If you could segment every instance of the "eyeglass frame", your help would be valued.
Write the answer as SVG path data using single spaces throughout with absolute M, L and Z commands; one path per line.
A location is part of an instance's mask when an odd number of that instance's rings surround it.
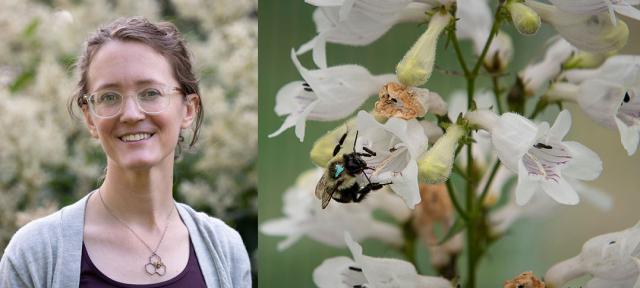
M 86 104 L 93 115 L 99 118 L 104 119 L 108 119 L 113 118 L 120 114 L 124 106 L 124 102 L 116 113 L 110 116 L 104 116 L 98 115 L 90 100 L 91 97 L 102 91 L 103 90 L 99 90 L 94 92 L 90 94 L 86 94 L 82 96 L 83 104 Z M 138 109 L 144 113 L 148 115 L 157 115 L 165 111 L 167 107 L 169 107 L 171 103 L 170 96 L 169 101 L 166 106 L 162 110 L 155 112 L 148 112 L 143 109 L 138 101 L 137 96 L 138 92 L 136 92 L 136 98 L 133 99 Z M 173 95 L 173 92 L 177 92 L 181 93 L 185 96 L 184 90 L 179 87 L 168 85 L 163 85 L 160 90 L 163 92 L 168 89 L 167 95 L 169 96 Z M 116 90 L 112 90 L 104 89 L 108 92 L 114 92 L 124 97 L 131 97 L 126 93 L 120 92 Z M 147 89 L 151 88 L 158 89 L 153 87 L 146 87 L 148 88 L 141 89 L 140 92 L 145 91 Z

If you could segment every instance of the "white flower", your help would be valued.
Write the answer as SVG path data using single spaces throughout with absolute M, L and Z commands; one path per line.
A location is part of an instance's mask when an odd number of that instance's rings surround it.
M 546 273 L 545 277 L 545 282 L 549 288 L 559 288 L 569 281 L 587 274 L 594 276 L 587 284 L 587 288 L 640 288 L 639 269 L 640 263 L 637 258 L 640 254 L 640 222 L 633 227 L 622 231 L 600 235 L 589 240 L 583 245 L 581 253 L 574 257 L 558 263 L 551 267 Z
M 627 87 L 611 82 L 594 79 L 583 83 L 580 87 L 581 94 L 578 98 L 578 102 L 583 110 L 593 119 L 610 127 L 613 122 L 620 133 L 621 141 L 628 155 L 633 155 L 637 150 L 640 139 L 640 83 L 633 87 Z
M 314 270 L 313 275 L 314 282 L 318 287 L 325 288 L 330 288 L 375 287 L 380 288 L 389 287 L 452 288 L 451 282 L 441 277 L 424 276 L 417 274 L 415 267 L 409 262 L 397 259 L 371 257 L 363 254 L 361 246 L 350 237 L 349 233 L 345 233 L 344 238 L 353 256 L 353 259 L 343 256 L 326 259 L 323 263 Z
M 402 60 L 396 65 L 396 74 L 400 82 L 407 86 L 419 86 L 427 82 L 431 75 L 435 59 L 437 41 L 441 33 L 451 20 L 451 15 L 445 11 L 443 12 L 437 12 L 432 16 L 427 29 L 414 44 L 408 52 L 404 56 Z
M 374 219 L 373 214 L 374 209 L 382 209 L 400 222 L 406 221 L 411 212 L 402 204 L 402 200 L 397 196 L 384 190 L 376 191 L 372 193 L 362 202 L 356 205 L 336 202 L 328 206 L 323 210 L 314 195 L 315 188 L 323 173 L 323 169 L 317 168 L 305 172 L 299 176 L 296 184 L 287 190 L 284 195 L 284 203 L 283 207 L 284 217 L 266 221 L 260 225 L 261 232 L 267 235 L 278 236 L 286 236 L 287 238 L 278 244 L 278 249 L 283 250 L 289 247 L 301 238 L 305 236 L 330 246 L 339 247 L 344 247 L 343 234 L 347 230 L 359 241 L 366 239 L 377 239 L 393 246 L 400 246 L 404 242 L 402 232 L 396 225 Z
M 558 75 L 561 71 L 562 66 L 561 64 L 571 56 L 577 49 L 565 40 L 561 38 L 557 38 L 546 50 L 543 60 L 537 63 L 528 65 L 525 69 L 521 71 L 518 75 L 524 85 L 525 93 L 528 95 L 534 95 L 540 88 Z
M 500 159 L 505 166 L 514 172 L 518 173 L 518 181 L 516 189 L 516 202 L 520 205 L 526 204 L 537 190 L 542 190 L 558 202 L 563 204 L 574 205 L 579 202 L 579 198 L 573 187 L 569 184 L 565 176 L 582 180 L 592 180 L 598 177 L 602 169 L 602 164 L 597 154 L 579 143 L 571 141 L 561 141 L 569 131 L 571 124 L 571 117 L 568 111 L 564 110 L 558 116 L 554 124 L 550 129 L 548 123 L 544 122 L 538 125 L 519 115 L 511 113 L 505 113 L 499 117 L 491 112 L 487 111 L 476 111 L 467 113 L 466 117 L 472 123 L 477 124 L 489 131 L 492 136 L 492 142 Z
M 368 45 L 386 33 L 393 25 L 403 22 L 423 22 L 427 20 L 426 11 L 431 9 L 431 5 L 424 3 L 414 3 L 410 0 L 387 1 L 383 0 L 331 0 L 327 1 L 319 0 L 307 0 L 307 3 L 320 7 L 314 11 L 313 16 L 318 35 L 298 49 L 297 54 L 304 54 L 313 48 L 313 61 L 321 68 L 326 68 L 326 42 L 355 46 L 363 46 Z
M 356 65 L 348 65 L 334 66 L 326 69 L 308 70 L 303 67 L 292 49 L 291 58 L 302 77 L 305 81 L 295 81 L 287 84 L 277 92 L 275 111 L 279 116 L 288 115 L 280 128 L 268 137 L 274 137 L 291 127 L 295 126 L 295 135 L 303 142 L 306 120 L 330 121 L 342 119 L 350 115 L 365 101 L 372 95 L 377 94 L 380 87 L 386 83 L 393 80 L 394 76 L 390 74 L 379 76 L 372 76 L 366 68 Z
M 632 55 L 617 55 L 609 58 L 599 67 L 592 69 L 577 69 L 564 72 L 561 77 L 572 83 L 580 83 L 586 80 L 599 78 L 600 79 L 615 82 L 627 86 L 631 86 L 640 82 L 640 56 Z
M 636 5 L 640 4 L 640 1 L 634 0 L 624 1 L 626 0 L 584 0 L 578 1 L 556 0 L 548 0 L 561 10 L 571 13 L 582 14 L 588 14 L 590 15 L 597 14 L 604 11 L 608 11 L 610 15 L 611 21 L 614 25 L 617 22 L 615 14 L 616 12 L 625 16 L 639 20 L 640 20 L 640 11 L 632 6 L 630 5 Z
M 597 69 L 569 71 L 564 76 L 571 81 L 580 83 L 579 89 L 565 89 L 566 95 L 559 96 L 576 100 L 586 114 L 595 121 L 610 128 L 617 128 L 620 134 L 622 144 L 629 155 L 634 154 L 638 147 L 640 139 L 640 56 L 621 55 L 609 58 L 602 66 Z M 573 87 L 569 84 L 564 84 L 562 88 Z
M 416 160 L 426 149 L 428 141 L 422 125 L 416 119 L 406 120 L 398 118 L 389 118 L 385 124 L 378 123 L 373 116 L 364 111 L 360 111 L 357 116 L 358 137 L 355 150 L 360 151 L 365 147 L 377 154 L 372 157 L 362 157 L 373 170 L 365 170 L 371 181 L 384 184 L 391 182 L 389 188 L 402 197 L 408 207 L 413 208 L 420 200 L 418 184 L 418 168 Z M 365 183 L 366 179 L 362 179 L 361 183 Z
M 525 4 L 536 11 L 540 16 L 544 22 L 551 24 L 565 39 L 580 50 L 596 53 L 600 53 L 616 51 L 625 46 L 629 35 L 629 30 L 627 26 L 623 21 L 618 19 L 615 25 L 609 21 L 609 14 L 605 12 L 593 15 L 569 13 L 561 10 L 554 6 L 531 0 L 525 0 Z

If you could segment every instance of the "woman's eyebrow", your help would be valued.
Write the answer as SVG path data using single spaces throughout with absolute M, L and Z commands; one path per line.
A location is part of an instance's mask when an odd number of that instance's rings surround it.
M 151 84 L 155 84 L 162 85 L 162 82 L 158 81 L 154 79 L 141 79 L 134 82 L 134 85 L 137 87 Z M 109 83 L 106 83 L 99 86 L 95 91 L 98 91 L 106 89 L 114 89 L 121 88 L 122 85 L 118 82 L 113 82 Z

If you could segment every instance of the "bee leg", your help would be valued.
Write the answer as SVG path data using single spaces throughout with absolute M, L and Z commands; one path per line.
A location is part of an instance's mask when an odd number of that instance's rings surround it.
M 334 147 L 333 154 L 333 156 L 336 156 L 339 152 L 341 149 L 348 134 L 348 131 L 344 133 L 339 140 L 338 144 Z

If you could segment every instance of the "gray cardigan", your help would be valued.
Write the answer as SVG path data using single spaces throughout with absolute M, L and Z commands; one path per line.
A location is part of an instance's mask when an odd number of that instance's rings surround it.
M 46 288 L 79 287 L 85 205 L 90 194 L 73 204 L 65 207 L 53 214 L 31 222 L 18 230 L 9 243 L 0 261 L 0 287 L 39 287 Z M 209 216 L 205 213 L 197 212 L 187 205 L 178 203 L 177 209 L 189 232 L 207 287 L 229 288 L 234 287 L 251 287 L 250 263 L 246 249 L 239 234 L 220 220 Z

